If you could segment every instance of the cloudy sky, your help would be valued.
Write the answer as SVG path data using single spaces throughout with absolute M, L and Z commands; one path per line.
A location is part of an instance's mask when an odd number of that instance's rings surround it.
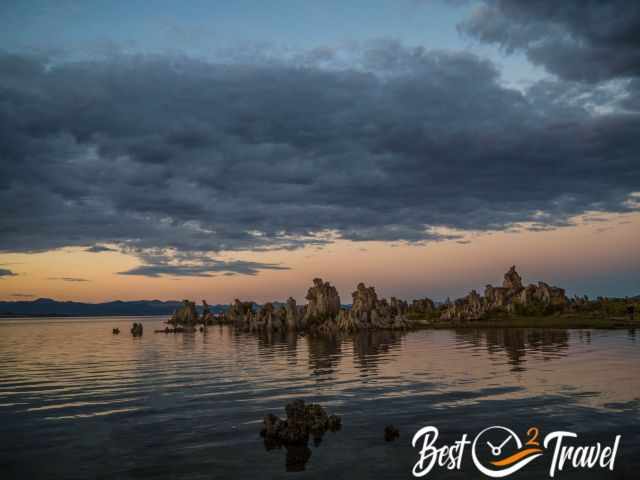
M 301 300 L 312 278 L 319 275 L 335 283 L 346 301 L 358 280 L 374 284 L 383 296 L 451 298 L 498 281 L 509 265 L 517 264 L 526 281 L 545 280 L 565 287 L 570 294 L 634 295 L 640 293 L 640 3 L 636 1 L 427 0 L 277 1 L 18 1 L 0 4 L 0 242 L 0 299 L 46 297 L 91 301 L 146 298 L 175 299 L 187 297 L 225 303 L 236 297 L 269 300 L 293 296 Z

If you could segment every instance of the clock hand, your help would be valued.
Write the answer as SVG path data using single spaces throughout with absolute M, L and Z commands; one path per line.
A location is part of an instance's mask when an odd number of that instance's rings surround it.
M 487 444 L 491 449 L 491 451 L 494 456 L 499 456 L 501 453 L 501 447 L 497 447 L 493 445 L 488 441 L 487 440 Z
M 511 436 L 510 436 L 497 448 L 501 449 L 511 440 Z

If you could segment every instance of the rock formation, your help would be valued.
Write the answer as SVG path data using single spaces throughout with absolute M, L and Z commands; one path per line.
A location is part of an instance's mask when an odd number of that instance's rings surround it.
M 225 314 L 228 321 L 232 322 L 240 329 L 253 332 L 300 331 L 322 334 L 335 334 L 339 332 L 353 332 L 363 329 L 383 329 L 406 328 L 410 325 L 405 316 L 409 309 L 407 302 L 392 297 L 390 301 L 378 298 L 374 287 L 367 287 L 361 282 L 353 294 L 353 304 L 350 310 L 342 309 L 337 289 L 328 282 L 316 278 L 306 297 L 309 302 L 305 307 L 299 307 L 291 296 L 285 305 L 277 306 L 272 303 L 266 303 L 254 312 L 253 302 L 240 302 L 237 298 Z
M 224 319 L 243 331 L 265 332 L 294 331 L 324 334 L 348 333 L 363 330 L 388 329 L 404 329 L 412 326 L 408 318 L 450 321 L 478 320 L 492 313 L 515 313 L 527 315 L 547 314 L 569 305 L 564 290 L 542 282 L 525 286 L 514 265 L 505 273 L 502 287 L 487 285 L 483 296 L 474 290 L 464 297 L 439 307 L 429 298 L 414 300 L 410 306 L 406 301 L 391 297 L 389 301 L 379 298 L 374 287 L 359 283 L 352 295 L 352 307 L 343 310 L 337 288 L 317 277 L 307 292 L 308 305 L 301 308 L 291 296 L 285 304 L 266 303 L 256 310 L 253 302 L 235 300 L 225 313 Z M 203 316 L 199 319 L 195 303 L 185 300 L 169 322 L 176 326 L 181 325 L 187 329 L 200 322 L 206 325 L 213 323 L 214 319 L 207 303 L 203 299 Z
M 170 324 L 177 325 L 195 325 L 199 319 L 195 303 L 191 301 L 187 300 L 183 300 L 182 304 L 174 313 L 172 317 L 169 321 Z
M 296 300 L 291 297 L 289 297 L 287 301 L 285 309 L 286 319 L 286 323 L 287 329 L 292 330 L 296 330 L 298 329 L 303 330 L 305 326 L 303 321 L 304 319 L 304 309 L 301 310 L 296 304 Z
M 252 301 L 241 301 L 235 298 L 234 302 L 225 313 L 225 319 L 229 322 L 239 327 L 247 327 L 251 320 L 253 314 L 254 302 Z
M 536 307 L 543 309 L 550 307 L 561 307 L 567 304 L 567 300 L 564 289 L 550 286 L 544 282 L 540 282 L 536 285 L 531 284 L 526 287 L 523 286 L 521 276 L 516 272 L 516 267 L 512 266 L 505 275 L 502 287 L 486 286 L 483 298 L 474 290 L 468 295 L 449 304 L 441 316 L 441 320 L 477 320 L 489 313 L 501 311 L 511 313 L 519 310 Z
M 285 321 L 284 312 L 279 308 L 275 308 L 272 303 L 268 302 L 259 308 L 255 315 L 253 315 L 250 324 L 250 330 L 255 331 L 263 330 L 265 329 L 269 331 L 279 331 L 285 329 Z
M 405 328 L 409 326 L 408 322 L 404 316 L 407 310 L 407 303 L 403 301 L 399 301 L 393 296 L 390 303 L 385 299 L 379 300 L 374 287 L 368 287 L 363 283 L 359 283 L 356 290 L 352 294 L 353 300 L 351 310 L 341 312 L 337 320 L 337 328 L 341 331 L 353 332 L 362 329 L 378 328 L 382 329 Z
M 516 272 L 516 267 L 515 266 L 511 266 L 507 273 L 505 273 L 503 283 L 503 288 L 509 291 L 519 291 L 523 288 L 521 276 Z
M 143 335 L 143 327 L 142 323 L 138 323 L 134 322 L 131 329 L 131 333 L 134 337 L 138 337 Z
M 409 308 L 409 312 L 417 314 L 422 314 L 426 315 L 436 311 L 436 307 L 434 302 L 428 298 L 418 299 L 414 300 Z
M 440 318 L 447 321 L 458 320 L 476 320 L 481 318 L 486 311 L 486 301 L 473 289 L 468 295 L 460 299 L 455 300 L 454 304 L 449 304 L 448 308 L 443 313 Z
M 328 282 L 324 282 L 319 277 L 313 280 L 314 285 L 309 289 L 306 298 L 309 302 L 305 310 L 303 320 L 306 325 L 312 326 L 320 324 L 327 320 L 334 320 L 340 311 L 341 306 L 340 299 L 337 289 Z
M 203 311 L 201 319 L 201 322 L 205 325 L 212 325 L 214 322 L 214 317 L 210 310 L 210 308 L 208 304 L 205 300 L 202 300 L 203 307 Z
M 405 315 L 409 311 L 408 301 L 400 300 L 395 297 L 390 297 L 390 307 L 393 315 Z
M 539 302 L 545 305 L 560 306 L 566 305 L 568 301 L 566 297 L 564 289 L 557 287 L 550 286 L 543 282 L 538 282 L 538 286 L 530 285 L 521 292 L 520 303 L 526 305 L 532 302 Z
M 275 415 L 271 414 L 266 415 L 263 420 L 263 427 L 260 434 L 265 438 L 265 442 L 272 442 L 284 445 L 306 445 L 311 435 L 317 442 L 328 431 L 338 431 L 341 427 L 341 418 L 335 415 L 329 415 L 319 404 L 307 404 L 302 400 L 294 400 L 286 405 L 285 411 L 287 416 L 286 420 L 282 420 Z
M 393 425 L 387 425 L 384 430 L 384 435 L 385 441 L 390 442 L 395 440 L 399 438 L 400 434 L 399 429 Z
M 370 323 L 373 312 L 376 308 L 379 302 L 378 301 L 377 293 L 375 291 L 375 287 L 367 287 L 362 282 L 357 285 L 356 290 L 352 294 L 352 299 L 353 299 L 351 311 L 351 316 L 358 321 L 366 323 Z
M 263 423 L 263 427 L 260 433 L 264 438 L 264 444 L 267 451 L 284 447 L 286 451 L 286 460 L 285 464 L 287 472 L 296 472 L 303 471 L 312 453 L 308 446 L 309 437 L 313 437 L 315 446 L 319 445 L 326 431 L 335 432 L 341 428 L 341 418 L 335 415 L 328 415 L 321 406 L 314 404 L 305 405 L 304 401 L 296 400 L 286 405 L 287 420 L 282 420 L 273 414 L 265 415 Z

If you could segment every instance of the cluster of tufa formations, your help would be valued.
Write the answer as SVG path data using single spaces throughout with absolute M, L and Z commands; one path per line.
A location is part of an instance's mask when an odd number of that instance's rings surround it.
M 343 308 L 337 289 L 328 282 L 316 278 L 306 294 L 307 306 L 298 306 L 294 298 L 289 298 L 285 304 L 275 305 L 269 302 L 256 309 L 254 302 L 242 302 L 236 299 L 224 315 L 226 321 L 245 331 L 306 331 L 310 333 L 333 334 L 341 331 L 348 332 L 369 329 L 401 329 L 408 328 L 410 324 L 406 317 L 409 308 L 406 302 L 400 301 L 392 297 L 390 301 L 378 298 L 374 287 L 366 287 L 362 282 L 358 285 L 356 291 L 352 293 L 353 301 L 351 308 Z M 429 305 L 434 305 L 429 299 Z
M 486 286 L 485 295 L 481 297 L 474 289 L 465 297 L 448 304 L 441 317 L 442 320 L 479 320 L 492 313 L 500 312 L 509 313 L 525 313 L 532 310 L 536 310 L 542 314 L 558 311 L 568 304 L 564 289 L 550 286 L 544 282 L 540 282 L 536 285 L 523 286 L 521 278 L 513 265 L 505 275 L 502 287 Z
M 293 332 L 334 335 L 341 332 L 348 333 L 371 330 L 400 330 L 429 325 L 445 325 L 453 323 L 504 318 L 514 316 L 541 317 L 561 314 L 565 316 L 608 313 L 620 314 L 618 303 L 628 309 L 627 301 L 613 302 L 600 298 L 596 301 L 590 301 L 586 298 L 567 299 L 564 289 L 541 283 L 525 285 L 513 265 L 504 276 L 502 286 L 487 285 L 483 296 L 473 290 L 463 298 L 438 304 L 428 298 L 414 300 L 410 303 L 393 297 L 389 299 L 379 298 L 374 287 L 359 283 L 352 295 L 351 306 L 343 306 L 335 286 L 317 277 L 306 293 L 307 305 L 297 305 L 296 300 L 290 297 L 285 303 L 271 302 L 259 305 L 252 301 L 235 300 L 224 313 L 212 313 L 207 302 L 202 301 L 201 314 L 194 302 L 185 299 L 179 309 L 175 311 L 166 328 L 156 332 L 175 333 L 195 331 L 198 325 L 203 332 L 208 325 L 225 323 L 245 332 Z M 141 335 L 141 324 L 136 331 L 133 335 Z

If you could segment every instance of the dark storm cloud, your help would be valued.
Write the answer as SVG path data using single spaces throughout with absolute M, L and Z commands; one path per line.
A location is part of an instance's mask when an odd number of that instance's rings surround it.
M 140 257 L 142 265 L 119 273 L 121 275 L 145 276 L 155 278 L 164 276 L 179 277 L 212 277 L 216 274 L 229 275 L 241 274 L 254 276 L 261 270 L 288 270 L 289 268 L 280 264 L 235 260 L 219 260 L 198 252 L 168 252 L 161 248 L 139 250 L 131 250 L 127 252 Z
M 588 103 L 608 103 L 607 92 L 584 91 L 555 80 L 537 84 L 525 93 L 502 87 L 493 64 L 466 53 L 431 52 L 390 42 L 378 42 L 353 55 L 354 69 L 331 66 L 331 51 L 284 61 L 254 59 L 253 64 L 213 64 L 182 57 L 156 56 L 114 56 L 101 61 L 57 63 L 51 59 L 8 54 L 0 56 L 0 251 L 29 252 L 78 245 L 93 251 L 109 244 L 140 257 L 144 265 L 125 274 L 149 275 L 210 275 L 215 272 L 253 274 L 262 269 L 285 267 L 268 263 L 215 261 L 202 256 L 224 251 L 294 249 L 307 244 L 323 245 L 335 239 L 421 242 L 453 237 L 437 229 L 497 230 L 530 221 L 536 229 L 566 225 L 570 217 L 588 211 L 623 212 L 635 207 L 627 199 L 639 187 L 640 117 L 632 114 L 591 115 Z
M 48 277 L 47 280 L 57 281 L 72 282 L 74 283 L 79 282 L 89 282 L 89 280 L 83 278 L 73 277 Z
M 86 252 L 95 253 L 112 252 L 116 252 L 117 250 L 112 248 L 101 245 L 94 245 L 85 249 Z
M 550 71 L 566 79 L 592 82 L 622 77 L 636 77 L 640 75 L 640 2 L 633 0 L 564 0 L 560 1 L 502 0 L 484 0 L 484 5 L 475 11 L 474 15 L 459 26 L 461 30 L 482 41 L 497 44 L 509 51 L 522 50 L 533 63 L 545 66 Z
M 2 279 L 4 277 L 16 276 L 17 274 L 8 269 L 0 268 L 0 279 Z
M 211 260 L 190 265 L 162 263 L 147 264 L 125 271 L 118 273 L 121 275 L 128 275 L 152 277 L 154 278 L 163 276 L 178 277 L 214 277 L 216 272 L 220 273 L 225 276 L 240 274 L 247 275 L 256 275 L 262 270 L 287 270 L 288 267 L 276 264 L 257 262 L 240 261 L 238 260 L 228 262 Z

